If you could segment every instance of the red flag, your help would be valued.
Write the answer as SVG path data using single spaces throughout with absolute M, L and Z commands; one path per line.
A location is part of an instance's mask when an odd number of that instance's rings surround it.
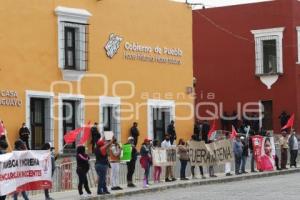
M 232 131 L 230 137 L 230 139 L 233 139 L 238 135 L 236 131 L 234 126 L 232 124 Z
M 216 129 L 216 120 L 214 120 L 211 128 L 208 134 L 208 139 L 210 139 L 214 131 L 215 133 Z
M 293 114 L 289 119 L 286 125 L 284 127 L 283 126 L 281 130 L 286 129 L 292 127 L 293 127 L 294 123 L 295 114 Z
M 81 145 L 85 145 L 83 144 L 89 139 L 91 130 L 90 124 L 91 122 L 90 120 L 88 123 L 84 128 L 84 133 L 80 140 L 79 144 Z
M 66 144 L 70 144 L 76 141 L 77 135 L 84 129 L 81 127 L 79 128 L 78 128 L 74 130 L 67 132 L 64 137 L 64 140 Z

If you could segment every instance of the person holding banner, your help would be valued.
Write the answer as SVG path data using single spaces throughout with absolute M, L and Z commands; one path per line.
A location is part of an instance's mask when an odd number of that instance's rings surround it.
M 264 147 L 264 153 L 260 158 L 260 171 L 273 171 L 275 168 L 275 159 L 273 155 L 272 154 L 272 147 L 271 142 L 269 137 L 265 137 L 264 140 L 264 144 L 263 149 Z
M 135 139 L 134 138 L 130 136 L 128 139 L 128 143 L 126 144 L 130 144 L 132 149 L 131 154 L 131 159 L 128 163 L 127 161 L 127 186 L 130 187 L 137 187 L 133 184 L 133 180 L 132 178 L 135 171 L 135 167 L 138 154 L 136 147 L 134 144 L 135 143 Z
M 108 153 L 107 155 L 108 150 L 112 143 L 112 140 L 110 141 L 105 142 L 104 139 L 101 138 L 97 143 L 97 147 L 95 149 L 95 154 L 96 160 L 95 167 L 98 177 L 98 182 L 97 193 L 98 195 L 111 194 L 108 191 L 106 183 L 107 171 L 109 166 Z
M 174 179 L 173 170 L 172 166 L 166 166 L 165 181 L 165 182 L 169 182 L 177 180 L 176 179 L 175 177 Z M 171 147 L 172 147 L 172 145 L 170 139 L 170 135 L 168 134 L 165 135 L 165 140 L 162 142 L 161 147 L 167 149 Z M 169 179 L 170 178 L 172 179 Z
M 29 145 L 29 138 L 30 132 L 28 128 L 25 123 L 23 123 L 21 128 L 19 130 L 19 136 L 21 140 L 25 143 L 28 150 L 30 150 Z
M 20 139 L 16 141 L 15 144 L 15 151 L 23 151 L 27 150 L 26 148 L 26 144 L 21 140 Z M 25 200 L 29 200 L 29 199 L 26 192 L 24 191 L 21 192 L 21 193 L 24 199 Z M 13 196 L 14 200 L 17 200 L 18 198 L 18 192 L 14 192 Z
M 145 170 L 143 182 L 143 187 L 145 188 L 149 187 L 149 177 L 150 169 L 152 161 L 151 150 L 151 146 L 150 144 L 151 140 L 149 139 L 145 139 L 143 144 L 142 144 L 140 152 L 141 156 L 140 161 L 141 167 Z
M 97 147 L 97 143 L 101 136 L 101 135 L 98 129 L 98 124 L 96 121 L 91 129 L 91 134 L 92 138 L 91 142 L 92 146 L 92 151 L 94 154 L 95 147 Z
M 187 164 L 189 160 L 188 149 L 186 144 L 184 140 L 182 139 L 180 139 L 178 145 L 178 151 L 179 159 L 181 164 L 180 171 L 180 179 L 183 180 L 189 180 L 188 177 L 187 179 L 185 174 Z
M 162 169 L 162 167 L 160 166 L 155 166 L 154 164 L 154 174 L 153 172 L 154 179 L 154 183 L 159 183 L 160 181 L 160 177 Z M 158 140 L 154 140 L 153 143 L 152 150 L 155 150 L 156 148 L 160 148 L 160 146 L 161 146 L 159 141 Z
M 8 147 L 8 145 L 5 140 L 0 140 L 0 155 L 5 154 Z M 0 200 L 5 200 L 6 199 L 6 195 L 2 196 L 0 196 Z
M 193 134 L 190 141 L 189 140 L 189 144 L 191 141 L 196 141 L 200 142 L 201 140 L 201 138 L 197 135 Z M 191 169 L 192 179 L 196 179 L 195 172 L 195 166 L 191 166 Z M 204 175 L 203 166 L 199 166 L 200 173 L 202 177 L 202 179 L 206 179 L 206 177 Z
M 78 186 L 78 190 L 80 197 L 84 197 L 82 187 L 83 185 L 89 197 L 91 194 L 91 192 L 88 183 L 87 174 L 90 168 L 89 162 L 90 158 L 86 153 L 85 150 L 85 146 L 81 145 L 77 147 L 77 153 L 76 157 L 77 165 L 76 173 L 77 173 L 79 179 Z
M 120 162 L 120 158 L 122 149 L 120 145 L 117 142 L 116 138 L 114 137 L 113 136 L 112 143 L 112 144 L 110 148 L 110 163 L 112 172 L 111 175 L 111 190 L 122 190 L 122 189 L 119 185 L 119 180 Z
M 51 176 L 53 176 L 55 169 L 55 156 L 53 151 L 54 147 L 51 147 L 51 143 L 45 143 L 42 148 L 42 150 L 50 150 L 51 154 L 51 168 L 52 166 Z M 49 189 L 45 189 L 44 191 L 45 197 L 46 200 L 52 200 L 54 199 L 50 197 L 49 193 Z

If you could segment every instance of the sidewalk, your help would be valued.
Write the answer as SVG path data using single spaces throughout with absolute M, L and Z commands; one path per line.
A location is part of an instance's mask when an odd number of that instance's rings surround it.
M 295 173 L 300 173 L 300 168 L 292 169 L 284 170 L 280 171 L 268 172 L 263 172 L 251 173 L 240 175 L 235 175 L 227 177 L 223 174 L 216 174 L 218 178 L 196 179 L 185 181 L 178 180 L 174 182 L 167 183 L 163 182 L 158 184 L 153 184 L 152 185 L 150 181 L 150 187 L 146 189 L 142 188 L 141 182 L 136 188 L 128 188 L 124 185 L 123 190 L 119 191 L 110 191 L 111 195 L 99 196 L 96 195 L 96 188 L 92 188 L 93 197 L 84 198 L 90 200 L 113 199 L 119 197 L 129 196 L 139 194 L 161 191 L 169 189 L 191 187 L 197 185 L 219 184 L 222 183 L 252 179 L 261 178 L 280 175 Z M 78 190 L 70 190 L 70 191 L 51 193 L 51 197 L 57 200 L 79 200 Z M 31 196 L 30 199 L 33 200 L 43 200 L 44 196 L 40 194 L 39 195 Z

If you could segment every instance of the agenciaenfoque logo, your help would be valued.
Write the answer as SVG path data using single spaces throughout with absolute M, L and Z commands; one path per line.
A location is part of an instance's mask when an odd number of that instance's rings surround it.
M 117 35 L 113 33 L 111 35 L 110 33 L 109 39 L 106 44 L 104 48 L 105 48 L 107 56 L 110 58 L 114 58 L 113 57 L 118 51 L 118 50 L 120 47 L 121 42 L 123 39 L 122 37 Z

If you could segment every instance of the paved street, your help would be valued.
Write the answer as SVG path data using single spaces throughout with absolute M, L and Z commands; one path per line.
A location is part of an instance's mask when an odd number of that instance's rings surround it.
M 248 180 L 235 182 L 210 185 L 200 186 L 189 188 L 176 189 L 172 189 L 160 192 L 144 194 L 133 196 L 121 198 L 117 200 L 142 200 L 140 199 L 147 200 L 159 199 L 162 200 L 194 200 L 198 199 L 205 200 L 280 200 L 284 199 L 293 200 L 299 200 L 300 192 L 300 172 L 295 174 L 284 175 L 258 179 Z

